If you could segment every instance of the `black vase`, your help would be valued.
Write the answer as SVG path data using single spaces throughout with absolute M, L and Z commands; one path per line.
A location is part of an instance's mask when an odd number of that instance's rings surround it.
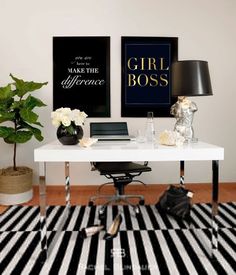
M 74 145 L 78 144 L 79 140 L 82 139 L 83 135 L 83 128 L 80 126 L 76 126 L 75 124 L 71 124 L 69 127 L 69 128 L 62 125 L 59 126 L 57 130 L 57 137 L 60 142 L 64 145 Z

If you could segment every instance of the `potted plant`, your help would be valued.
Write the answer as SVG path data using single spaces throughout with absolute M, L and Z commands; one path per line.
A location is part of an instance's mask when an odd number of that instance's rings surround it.
M 41 100 L 31 95 L 31 93 L 41 88 L 42 86 L 47 84 L 47 82 L 42 83 L 38 83 L 31 81 L 25 81 L 9 74 L 13 81 L 14 82 L 0 88 L 0 125 L 0 136 L 7 144 L 12 144 L 13 150 L 13 161 L 12 166 L 0 170 L 0 204 L 8 205 L 21 203 L 30 200 L 32 197 L 32 169 L 21 166 L 17 166 L 16 162 L 17 144 L 27 143 L 33 136 L 39 141 L 43 141 L 43 137 L 39 128 L 43 126 L 41 124 L 38 120 L 38 115 L 34 112 L 34 108 L 46 106 Z

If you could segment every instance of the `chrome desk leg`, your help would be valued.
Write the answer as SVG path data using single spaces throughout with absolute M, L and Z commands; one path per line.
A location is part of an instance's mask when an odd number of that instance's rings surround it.
M 65 162 L 65 187 L 66 195 L 65 200 L 66 198 L 66 208 L 68 208 L 69 210 L 70 206 L 70 181 L 69 166 L 69 162 Z
M 185 165 L 184 161 L 180 161 L 180 184 L 183 188 L 184 186 L 184 163 Z
M 39 195 L 40 207 L 40 230 L 41 250 L 41 260 L 44 262 L 47 258 L 47 247 L 48 249 L 47 240 L 47 233 L 46 214 L 46 163 L 43 162 L 39 164 L 39 191 L 40 197 Z
M 217 160 L 213 160 L 212 163 L 212 206 L 212 257 L 216 256 L 215 255 L 215 253 L 218 249 L 218 225 L 217 221 L 218 209 L 218 198 L 219 178 L 219 161 Z

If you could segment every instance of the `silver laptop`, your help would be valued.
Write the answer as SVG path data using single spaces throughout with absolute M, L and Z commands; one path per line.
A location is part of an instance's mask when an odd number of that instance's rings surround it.
M 128 141 L 133 140 L 136 138 L 135 137 L 128 134 L 128 131 L 127 122 L 91 122 L 90 125 L 90 136 L 93 138 L 97 138 L 99 142 L 100 141 Z

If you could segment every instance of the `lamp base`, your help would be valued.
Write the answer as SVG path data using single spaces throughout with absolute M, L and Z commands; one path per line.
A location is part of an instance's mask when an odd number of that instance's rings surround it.
M 185 142 L 183 143 L 197 143 L 198 142 L 198 138 L 193 137 L 190 139 L 185 139 Z
M 195 142 L 197 141 L 194 141 L 198 139 L 194 138 L 194 133 L 192 125 L 194 112 L 195 113 L 197 111 L 197 107 L 195 103 L 189 100 L 187 97 L 183 96 L 179 96 L 177 102 L 173 105 L 171 107 L 170 113 L 175 116 L 176 120 L 176 125 L 175 123 L 174 131 L 178 132 L 184 137 L 186 142 L 190 141 L 191 142 Z

